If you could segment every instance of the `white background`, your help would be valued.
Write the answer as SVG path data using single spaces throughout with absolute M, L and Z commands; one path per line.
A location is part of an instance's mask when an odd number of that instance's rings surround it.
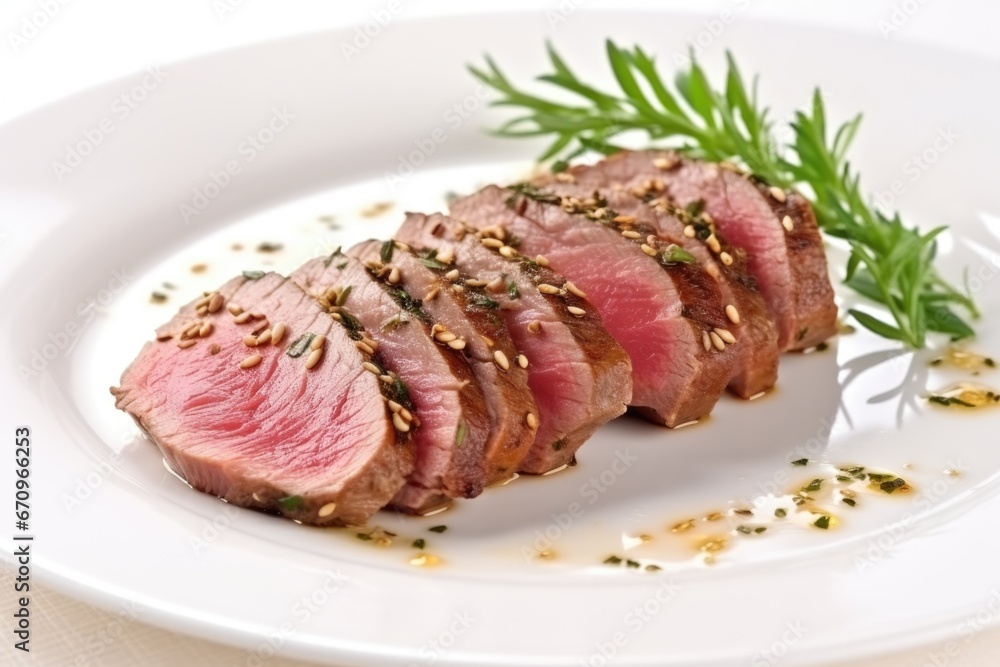
M 373 11 L 384 8 L 390 0 L 295 0 L 174 0 L 156 3 L 114 0 L 4 0 L 0 8 L 0 123 L 73 93 L 138 70 L 262 40 L 367 21 Z M 927 43 L 976 53 L 996 59 L 1000 74 L 1000 3 L 987 0 L 757 0 L 697 0 L 609 2 L 594 0 L 561 0 L 583 9 L 635 7 L 704 13 L 709 18 L 737 5 L 741 14 L 789 22 L 820 24 L 870 34 L 880 39 Z M 127 618 L 122 635 L 95 664 L 120 665 L 232 665 L 239 653 L 193 640 L 176 637 Z M 40 640 L 49 641 L 49 650 L 22 663 L 28 665 L 74 664 L 74 637 L 87 637 L 94 627 L 107 627 L 111 616 L 48 592 L 40 605 Z M 450 13 L 558 8 L 559 0 L 533 2 L 513 0 L 494 3 L 438 0 L 399 0 L 404 8 L 398 15 L 407 19 Z M 953 667 L 993 667 L 1000 663 L 1000 635 L 983 636 L 974 648 L 946 662 Z M 935 664 L 932 647 L 881 660 L 864 662 L 871 667 Z M 2 574 L 0 584 L 5 592 L 9 587 L 8 574 Z M 292 664 L 273 659 L 266 664 L 275 666 Z M 998 80 L 968 85 L 998 85 Z M 18 156 L 4 155 L 0 159 L 16 160 Z

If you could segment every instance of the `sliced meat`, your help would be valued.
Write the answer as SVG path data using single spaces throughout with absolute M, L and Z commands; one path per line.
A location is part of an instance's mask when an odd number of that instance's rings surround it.
M 537 431 L 534 443 L 520 466 L 521 473 L 542 474 L 571 463 L 577 450 L 601 425 L 623 413 L 631 395 L 630 365 L 627 355 L 602 326 L 599 316 L 587 301 L 570 290 L 564 289 L 565 280 L 538 263 L 520 255 L 486 246 L 460 222 L 442 215 L 408 214 L 396 238 L 416 248 L 434 249 L 450 257 L 460 272 L 478 281 L 490 284 L 498 278 L 507 285 L 508 299 L 490 300 L 485 306 L 503 317 L 517 350 L 527 358 L 528 379 L 537 407 Z M 539 286 L 554 286 L 550 291 L 540 292 Z M 466 289 L 459 276 L 459 288 Z
M 710 215 L 722 235 L 733 245 L 745 249 L 748 254 L 748 267 L 778 325 L 781 350 L 800 350 L 815 346 L 835 333 L 837 312 L 821 236 L 810 204 L 796 192 L 775 188 L 726 166 L 683 158 L 671 152 L 620 152 L 589 169 L 574 169 L 570 171 L 580 184 L 624 187 L 640 197 L 655 198 L 666 196 L 682 207 L 697 205 Z
M 757 287 L 756 281 L 748 274 L 746 252 L 730 245 L 714 227 L 712 219 L 697 208 L 682 209 L 661 198 L 647 202 L 624 190 L 592 185 L 600 180 L 600 173 L 594 178 L 579 178 L 591 185 L 579 184 L 573 174 L 545 175 L 532 181 L 534 185 L 562 196 L 571 196 L 583 200 L 594 197 L 618 214 L 634 218 L 636 225 L 652 228 L 663 241 L 676 244 L 690 253 L 719 284 L 729 323 L 726 328 L 740 341 L 734 348 L 737 357 L 728 388 L 741 398 L 750 398 L 772 388 L 777 380 L 779 357 L 777 328 Z M 588 168 L 582 167 L 574 173 L 586 172 Z
M 438 344 L 462 350 L 466 356 L 484 397 L 490 422 L 489 433 L 485 445 L 487 484 L 493 484 L 509 478 L 517 469 L 534 440 L 535 431 L 528 425 L 528 414 L 538 415 L 529 385 L 527 371 L 518 364 L 519 354 L 503 320 L 493 307 L 483 306 L 511 299 L 507 284 L 500 281 L 490 285 L 491 293 L 487 294 L 483 286 L 472 285 L 466 281 L 462 290 L 454 290 L 453 258 L 432 250 L 418 255 L 401 243 L 370 241 L 354 247 L 349 252 L 375 271 L 383 271 L 387 267 L 398 269 L 402 286 L 413 298 L 422 302 L 423 308 L 435 323 L 433 327 Z M 506 360 L 507 369 L 499 366 Z
M 362 524 L 396 494 L 413 468 L 414 454 L 410 437 L 394 428 L 384 397 L 398 399 L 394 392 L 362 367 L 370 358 L 357 349 L 345 330 L 296 285 L 272 272 L 256 279 L 236 278 L 215 292 L 182 308 L 174 318 L 157 331 L 157 341 L 147 343 L 112 391 L 118 408 L 130 414 L 160 448 L 168 465 L 193 487 L 244 507 L 274 512 L 311 525 Z
M 395 372 L 413 404 L 413 436 L 416 447 L 416 465 L 405 486 L 392 501 L 393 508 L 412 513 L 425 513 L 449 504 L 451 498 L 471 498 L 480 494 L 486 483 L 485 444 L 488 438 L 489 419 L 482 393 L 467 360 L 461 351 L 437 344 L 432 336 L 432 319 L 400 285 L 399 271 L 388 268 L 373 275 L 361 262 L 338 251 L 329 257 L 311 260 L 292 274 L 291 279 L 336 317 L 364 328 L 381 356 Z M 371 371 L 384 377 L 387 383 L 395 382 L 398 378 L 384 373 L 385 368 L 370 366 Z M 411 413 L 399 411 L 398 415 L 405 417 Z M 360 345 L 374 346 L 359 339 Z
M 673 427 L 701 418 L 709 413 L 729 383 L 736 356 L 734 347 L 717 334 L 729 325 L 718 284 L 682 249 L 651 236 L 656 230 L 639 226 L 592 199 L 565 198 L 527 186 L 506 190 L 492 185 L 471 196 L 457 200 L 452 206 L 453 216 L 513 244 L 528 256 L 543 255 L 554 269 L 578 285 L 600 314 L 603 324 L 631 357 L 633 386 L 632 409 L 654 422 Z

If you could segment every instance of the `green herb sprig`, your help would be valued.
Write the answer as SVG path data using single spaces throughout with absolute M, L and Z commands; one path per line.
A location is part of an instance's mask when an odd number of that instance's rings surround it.
M 570 104 L 529 93 L 512 83 L 488 56 L 485 68 L 470 67 L 471 74 L 501 95 L 492 105 L 517 109 L 519 114 L 493 131 L 503 137 L 551 137 L 552 142 L 539 158 L 540 162 L 552 161 L 555 172 L 566 168 L 570 160 L 590 152 L 608 155 L 623 149 L 611 141 L 626 132 L 644 132 L 654 144 L 664 143 L 694 158 L 739 163 L 760 179 L 783 188 L 795 188 L 811 201 L 823 232 L 846 241 L 851 250 L 844 281 L 852 289 L 886 307 L 892 322 L 853 308 L 850 313 L 859 323 L 879 335 L 918 348 L 925 347 L 927 331 L 946 333 L 956 340 L 974 335 L 973 329 L 952 307 L 962 308 L 973 320 L 980 315 L 970 295 L 946 282 L 935 270 L 936 237 L 947 227 L 938 227 L 927 232 L 905 226 L 897 213 L 887 214 L 872 207 L 862 193 L 860 178 L 847 159 L 847 152 L 859 129 L 861 114 L 840 126 L 829 138 L 823 96 L 817 88 L 808 109 L 797 111 L 791 126 L 795 138 L 786 146 L 779 146 L 768 109 L 758 102 L 756 78 L 748 90 L 732 55 L 727 53 L 728 69 L 724 88 L 715 90 L 692 54 L 690 66 L 677 72 L 674 87 L 665 83 L 652 57 L 638 47 L 626 50 L 607 40 L 607 55 L 620 91 L 605 92 L 579 79 L 550 44 L 547 50 L 553 71 L 537 78 L 575 96 L 580 103 Z

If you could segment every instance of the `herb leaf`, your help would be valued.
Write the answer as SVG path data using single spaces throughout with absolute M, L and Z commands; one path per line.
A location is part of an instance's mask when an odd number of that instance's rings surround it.
M 316 335 L 307 331 L 293 341 L 286 351 L 287 355 L 293 358 L 297 358 L 303 355 L 309 348 Z
M 246 270 L 241 273 L 244 277 L 250 280 L 258 280 L 264 277 L 267 274 L 263 271 L 257 270 Z
M 652 57 L 639 48 L 622 48 L 609 39 L 606 43 L 607 56 L 619 90 L 604 92 L 580 80 L 552 46 L 547 47 L 553 71 L 537 79 L 577 98 L 570 103 L 529 93 L 513 83 L 489 57 L 484 68 L 470 66 L 471 74 L 500 95 L 493 105 L 514 108 L 518 114 L 493 132 L 500 137 L 548 137 L 552 141 L 538 161 L 554 160 L 553 171 L 566 170 L 570 161 L 587 153 L 609 154 L 622 150 L 611 141 L 620 134 L 644 132 L 654 143 L 666 141 L 693 158 L 741 163 L 760 181 L 783 188 L 796 188 L 811 202 L 821 228 L 828 236 L 844 240 L 850 248 L 846 284 L 887 310 L 892 323 L 855 309 L 850 311 L 858 322 L 878 335 L 918 348 L 925 347 L 927 331 L 945 333 L 958 340 L 975 332 L 954 309 L 961 309 L 975 320 L 980 314 L 971 296 L 945 281 L 935 269 L 936 239 L 943 227 L 924 232 L 904 224 L 898 214 L 875 209 L 867 200 L 858 175 L 846 157 L 862 118 L 856 115 L 829 134 L 823 95 L 816 89 L 808 109 L 797 112 L 792 123 L 793 139 L 784 146 L 778 142 L 767 109 L 757 101 L 756 84 L 748 90 L 732 54 L 727 54 L 728 69 L 723 90 L 714 89 L 692 54 L 689 65 L 678 72 L 674 87 L 665 82 Z M 515 186 L 514 191 L 532 198 L 545 195 L 526 186 Z

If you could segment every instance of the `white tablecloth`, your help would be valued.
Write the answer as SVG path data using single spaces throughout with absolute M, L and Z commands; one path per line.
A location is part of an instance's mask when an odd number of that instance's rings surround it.
M 127 0 L 5 0 L 0 7 L 0 23 L 5 35 L 0 54 L 0 122 L 80 90 L 157 63 L 165 63 L 260 40 L 364 21 L 372 10 L 385 6 L 385 0 L 341 2 L 325 0 L 172 0 L 168 3 L 135 2 Z M 4 629 L 0 652 L 0 665 L 146 667 L 183 665 L 187 667 L 247 665 L 248 653 L 151 627 L 123 609 L 123 615 L 105 612 L 34 583 L 32 601 L 33 619 L 32 654 L 12 650 L 8 627 L 13 610 L 12 575 L 0 569 L 0 606 Z M 1000 58 L 1000 42 L 994 34 L 1000 22 L 1000 4 L 983 0 L 952 0 L 948 3 L 923 0 L 765 0 L 740 2 L 741 11 L 762 17 L 837 26 L 878 36 L 902 13 L 907 19 L 887 39 L 926 42 Z M 995 667 L 1000 664 L 1000 630 L 981 634 L 950 657 L 938 645 L 836 667 L 894 667 L 933 665 L 955 667 Z M 502 3 L 476 3 L 447 0 L 405 1 L 407 18 L 444 13 L 557 7 L 561 1 L 506 0 Z M 628 6 L 653 7 L 716 14 L 737 0 L 679 0 L 674 2 L 573 0 L 584 9 Z M 46 8 L 52 14 L 44 30 L 22 43 L 10 35 L 20 33 L 25 19 Z M 265 662 L 270 667 L 288 667 L 306 664 L 274 658 Z

